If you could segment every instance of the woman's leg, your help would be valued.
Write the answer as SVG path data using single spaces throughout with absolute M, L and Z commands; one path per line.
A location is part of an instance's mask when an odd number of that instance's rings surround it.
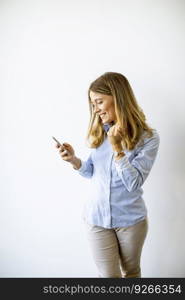
M 87 230 L 87 235 L 90 246 L 94 260 L 98 270 L 99 276 L 99 277 L 108 278 L 120 278 L 122 277 L 121 273 L 119 255 L 119 251 L 118 242 L 115 231 L 112 229 L 108 229 L 101 227 L 93 225 L 86 224 Z
M 119 243 L 122 271 L 124 275 L 123 277 L 141 277 L 140 262 L 141 253 L 142 249 L 148 229 L 148 224 L 147 217 L 146 219 L 132 226 L 126 228 L 124 227 L 120 227 L 115 229 Z

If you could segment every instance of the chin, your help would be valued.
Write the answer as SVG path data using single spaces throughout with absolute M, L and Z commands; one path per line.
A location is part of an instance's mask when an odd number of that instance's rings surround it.
M 104 123 L 112 123 L 114 121 L 107 119 L 109 120 L 104 120 L 103 124 Z
M 102 123 L 105 124 L 110 123 L 109 120 L 102 120 Z

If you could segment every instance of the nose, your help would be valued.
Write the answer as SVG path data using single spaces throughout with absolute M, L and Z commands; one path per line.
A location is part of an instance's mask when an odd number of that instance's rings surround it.
M 95 104 L 94 107 L 94 113 L 96 113 L 100 111 L 100 110 L 97 104 Z

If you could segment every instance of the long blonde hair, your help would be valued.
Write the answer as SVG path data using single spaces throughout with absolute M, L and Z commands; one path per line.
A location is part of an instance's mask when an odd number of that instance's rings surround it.
M 124 136 L 122 142 L 123 149 L 133 150 L 139 141 L 144 131 L 149 138 L 153 135 L 152 128 L 147 125 L 145 115 L 142 110 L 139 106 L 135 97 L 132 89 L 127 78 L 123 75 L 119 73 L 111 72 L 106 72 L 91 83 L 88 90 L 88 94 L 90 113 L 90 119 L 87 136 L 86 138 L 91 149 L 92 148 L 96 148 L 101 145 L 105 138 L 106 134 L 104 130 L 103 125 L 99 116 L 93 112 L 92 104 L 90 97 L 90 91 L 101 93 L 107 95 L 112 95 L 114 102 L 116 118 L 116 122 L 123 128 Z

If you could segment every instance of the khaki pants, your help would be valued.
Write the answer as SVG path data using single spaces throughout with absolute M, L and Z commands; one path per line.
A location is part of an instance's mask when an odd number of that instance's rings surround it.
M 147 218 L 132 226 L 128 227 L 120 227 L 109 229 L 93 225 L 87 224 L 86 222 L 87 235 L 94 260 L 98 270 L 98 277 L 109 278 L 134 277 L 141 277 L 140 262 L 141 253 L 144 242 L 148 229 L 148 223 Z

